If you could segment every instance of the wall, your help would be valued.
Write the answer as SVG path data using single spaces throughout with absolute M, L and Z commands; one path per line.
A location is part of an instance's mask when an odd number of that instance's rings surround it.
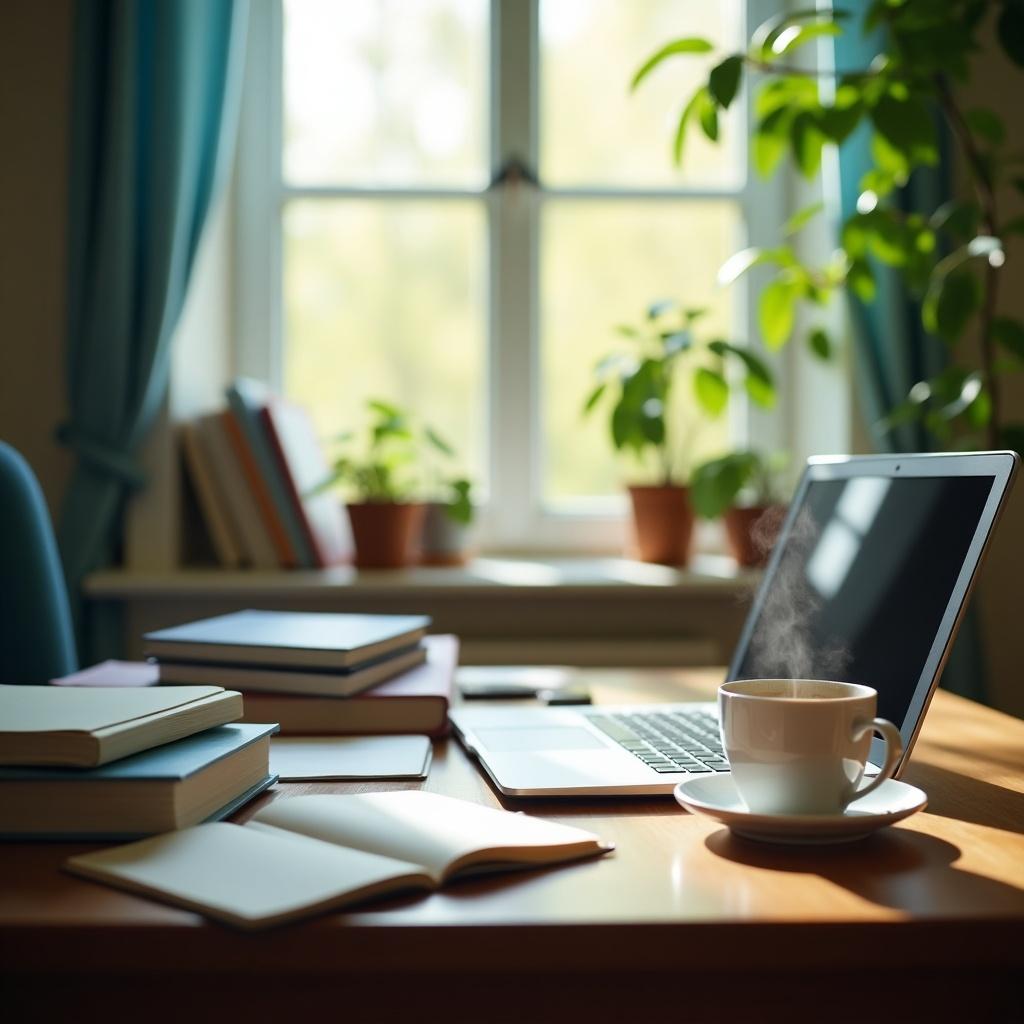
M 70 101 L 70 53 L 73 0 L 5 0 L 0 11 L 0 130 L 3 141 L 0 162 L 0 437 L 22 451 L 36 471 L 52 512 L 59 506 L 70 471 L 71 457 L 54 441 L 54 431 L 65 412 L 63 352 L 65 305 L 65 240 L 67 172 L 67 131 Z

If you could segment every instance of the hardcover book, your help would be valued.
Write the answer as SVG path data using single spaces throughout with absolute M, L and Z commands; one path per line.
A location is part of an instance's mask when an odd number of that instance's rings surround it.
M 376 659 L 391 652 L 409 648 L 422 639 L 430 622 L 429 617 L 404 615 L 373 615 L 248 610 L 201 620 L 145 634 L 145 655 L 163 660 L 318 669 L 350 668 Z
M 191 909 L 238 927 L 250 929 L 271 926 L 400 890 L 434 890 L 455 876 L 538 867 L 597 855 L 612 849 L 592 832 L 422 791 L 393 791 L 339 796 L 317 795 L 278 799 L 256 814 L 249 825 L 209 824 L 109 850 L 74 856 L 65 863 L 70 872 Z
M 418 733 L 434 736 L 444 735 L 448 729 L 448 712 L 459 650 L 457 637 L 450 635 L 433 635 L 422 641 L 428 655 L 425 663 L 373 688 L 345 698 L 283 695 L 267 693 L 248 694 L 245 698 L 243 721 L 272 721 L 280 723 L 282 733 L 296 735 L 340 735 Z
M 164 688 L 0 686 L 0 765 L 60 765 L 84 767 L 95 766 L 238 719 L 242 714 L 242 695 L 217 686 Z
M 405 672 L 423 663 L 428 655 L 426 649 L 420 643 L 414 647 L 387 655 L 349 670 L 290 670 L 278 667 L 264 668 L 254 666 L 162 661 L 154 667 L 162 684 L 188 685 L 218 683 L 246 693 L 259 692 L 316 696 L 341 697 L 352 695 Z
M 269 738 L 276 725 L 225 725 L 92 769 L 0 767 L 0 833 L 8 838 L 124 838 L 177 829 L 225 816 L 274 782 L 269 766 Z

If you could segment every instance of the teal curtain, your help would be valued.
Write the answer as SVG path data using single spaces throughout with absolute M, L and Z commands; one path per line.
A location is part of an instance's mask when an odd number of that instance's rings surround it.
M 862 411 L 878 451 L 903 452 L 927 451 L 934 447 L 932 439 L 920 424 L 909 423 L 887 432 L 878 424 L 905 397 L 914 383 L 939 373 L 944 365 L 944 347 L 924 332 L 919 303 L 911 296 L 894 270 L 876 264 L 877 296 L 870 305 L 848 295 L 854 331 L 853 359 Z M 977 617 L 971 610 L 963 622 L 942 679 L 943 687 L 976 700 L 984 700 L 986 692 L 983 651 Z M 896 199 L 905 209 L 931 212 L 953 195 L 948 134 L 941 125 L 939 133 L 942 157 L 936 169 L 918 169 Z M 886 48 L 881 31 L 864 33 L 859 30 L 867 4 L 862 0 L 841 5 L 852 13 L 844 33 L 835 38 L 835 67 L 840 71 L 867 68 L 875 56 Z M 856 211 L 861 178 L 871 165 L 869 125 L 863 123 L 839 150 L 841 218 L 843 222 Z
M 60 518 L 58 537 L 73 607 L 78 605 L 82 576 L 114 557 L 125 494 L 145 483 L 134 458 L 165 393 L 171 339 L 184 302 L 201 233 L 227 163 L 236 126 L 249 0 L 79 0 L 75 15 L 69 214 L 69 300 L 66 355 L 69 417 L 59 430 L 59 438 L 77 458 Z

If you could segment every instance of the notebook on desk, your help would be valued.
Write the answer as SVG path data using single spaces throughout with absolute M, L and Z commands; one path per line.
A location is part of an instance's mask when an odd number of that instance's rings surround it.
M 878 691 L 878 714 L 899 725 L 904 747 L 902 770 L 950 651 L 982 558 L 1020 460 L 1013 452 L 814 458 L 808 463 L 780 532 L 732 658 L 726 679 L 791 677 L 835 679 L 868 684 Z M 717 709 L 713 703 L 674 704 L 585 708 L 462 708 L 450 714 L 456 733 L 502 793 L 515 796 L 668 794 L 684 777 L 729 770 L 718 739 Z M 882 760 L 880 740 L 872 745 L 872 761 Z

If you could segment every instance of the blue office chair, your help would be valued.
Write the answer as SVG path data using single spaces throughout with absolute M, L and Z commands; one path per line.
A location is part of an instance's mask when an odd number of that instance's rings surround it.
M 72 622 L 65 581 L 51 523 L 38 481 L 24 458 L 10 446 L 0 440 L 0 684 L 45 684 L 51 679 L 74 671 L 78 668 Z

